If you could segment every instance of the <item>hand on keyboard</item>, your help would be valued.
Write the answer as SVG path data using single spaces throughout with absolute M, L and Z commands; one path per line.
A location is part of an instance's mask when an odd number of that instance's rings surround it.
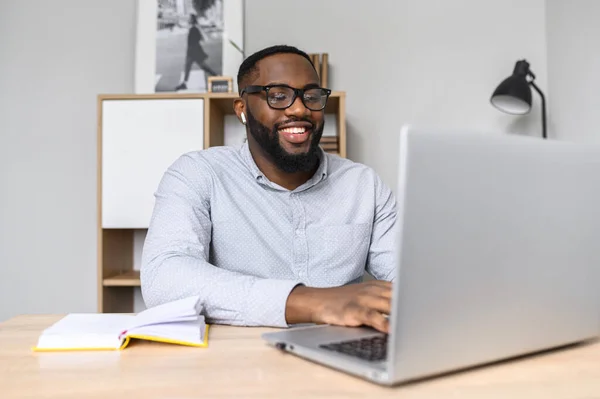
M 369 281 L 341 287 L 329 288 L 313 288 L 301 286 L 297 287 L 291 292 L 286 309 L 286 316 L 289 323 L 300 322 L 311 322 L 319 324 L 327 324 L 347 326 L 359 326 L 363 325 L 370 326 L 387 334 L 389 326 L 389 322 L 386 316 L 390 312 L 392 292 L 392 283 L 383 281 Z

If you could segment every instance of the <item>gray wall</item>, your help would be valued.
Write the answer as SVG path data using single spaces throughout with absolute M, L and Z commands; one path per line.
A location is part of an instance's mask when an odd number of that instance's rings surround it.
M 550 96 L 549 108 L 550 133 L 559 139 L 600 143 L 600 100 L 597 92 L 600 87 L 600 49 L 598 42 L 600 35 L 600 24 L 598 20 L 600 13 L 600 0 L 575 0 L 571 1 L 555 0 L 547 0 L 547 20 L 549 87 Z
M 135 0 L 113 0 L 93 1 L 71 0 L 47 1 L 0 0 L 0 320 L 22 313 L 49 313 L 96 310 L 96 99 L 98 93 L 133 91 L 133 65 L 135 22 Z
M 22 313 L 94 311 L 96 307 L 96 97 L 97 93 L 127 93 L 132 91 L 135 30 L 135 0 L 29 0 L 0 0 L 0 320 Z M 389 185 L 395 188 L 396 136 L 401 123 L 408 122 L 425 125 L 495 129 L 539 135 L 539 100 L 531 116 L 517 118 L 499 113 L 489 105 L 488 98 L 496 84 L 511 72 L 515 60 L 525 57 L 531 62 L 541 88 L 548 88 L 546 66 L 546 2 L 539 0 L 384 0 L 369 3 L 338 0 L 246 0 L 246 45 L 249 52 L 274 43 L 290 43 L 310 52 L 330 53 L 332 88 L 348 92 L 349 157 L 374 167 Z M 598 53 L 592 40 L 579 37 L 585 31 L 598 34 L 592 19 L 598 12 L 598 3 L 593 0 L 574 2 L 548 0 L 548 54 L 551 77 L 549 90 L 551 127 L 557 135 L 578 138 L 598 137 L 592 127 L 598 126 L 591 87 L 597 87 Z M 575 76 L 575 87 L 566 82 Z
M 530 61 L 542 88 L 546 88 L 545 1 L 540 0 L 379 0 L 370 2 L 341 0 L 305 0 L 298 2 L 275 0 L 250 0 L 246 10 L 246 48 L 250 53 L 268 45 L 283 43 L 295 45 L 309 52 L 329 52 L 332 88 L 347 91 L 348 148 L 349 158 L 372 166 L 393 189 L 396 185 L 397 135 L 401 124 L 405 122 L 430 126 L 461 127 L 508 131 L 534 135 L 541 134 L 539 103 L 530 116 L 519 118 L 500 113 L 490 106 L 489 97 L 498 83 L 511 73 L 516 60 L 525 57 Z

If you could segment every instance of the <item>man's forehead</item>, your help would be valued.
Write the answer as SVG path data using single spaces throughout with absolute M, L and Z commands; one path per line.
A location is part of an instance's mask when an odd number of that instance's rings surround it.
M 258 76 L 254 84 L 259 84 L 263 85 L 273 82 L 285 83 L 295 87 L 302 87 L 308 84 L 319 84 L 318 77 L 311 63 L 307 59 L 300 55 L 291 53 L 283 53 L 269 56 L 257 62 Z

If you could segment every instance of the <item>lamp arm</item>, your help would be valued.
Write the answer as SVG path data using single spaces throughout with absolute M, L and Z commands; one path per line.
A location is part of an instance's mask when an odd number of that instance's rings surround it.
M 546 139 L 547 137 L 546 114 L 546 104 L 545 97 L 543 93 L 540 89 L 534 82 L 533 80 L 528 83 L 536 90 L 536 92 L 540 95 L 541 99 L 542 111 L 542 122 L 543 138 Z

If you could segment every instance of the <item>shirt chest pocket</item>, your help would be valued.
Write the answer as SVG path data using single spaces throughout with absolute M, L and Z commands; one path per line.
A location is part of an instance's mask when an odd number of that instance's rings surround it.
M 325 226 L 323 229 L 323 240 L 328 243 L 334 243 L 337 245 L 344 244 L 349 245 L 353 243 L 358 243 L 365 240 L 369 237 L 370 229 L 369 230 L 370 225 L 365 223 L 366 224 L 349 224 Z
M 323 226 L 321 230 L 319 247 L 321 248 L 312 276 L 311 281 L 319 284 L 323 281 L 328 286 L 337 286 L 345 284 L 362 277 L 364 273 L 370 244 L 371 225 L 367 223 L 365 224 L 350 224 Z

